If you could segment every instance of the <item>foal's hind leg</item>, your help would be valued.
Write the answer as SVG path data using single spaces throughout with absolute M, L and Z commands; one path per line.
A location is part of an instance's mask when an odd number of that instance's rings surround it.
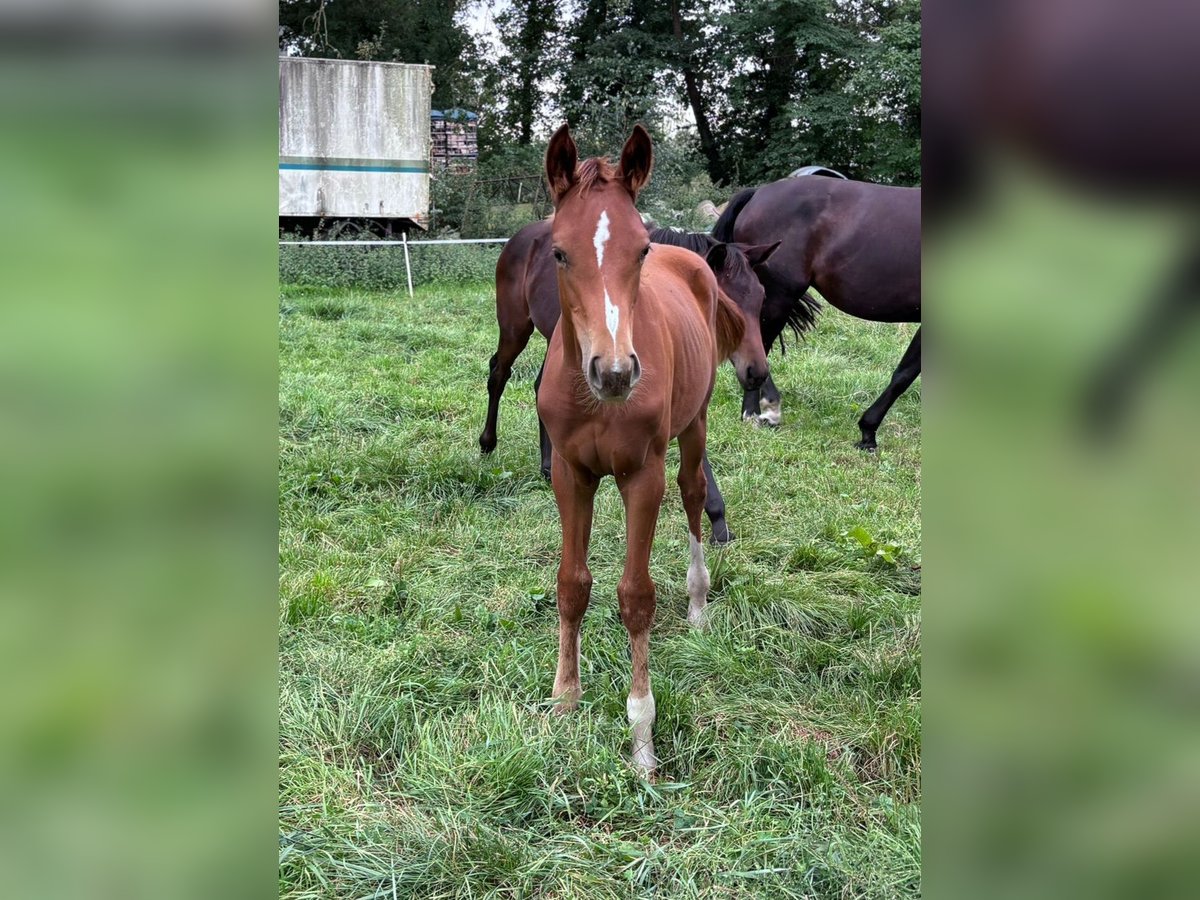
M 876 431 L 891 406 L 908 388 L 920 373 L 921 367 L 921 327 L 917 331 L 900 361 L 888 386 L 860 418 L 859 425 L 862 437 L 856 446 L 861 449 L 873 452 L 876 448 Z
M 541 470 L 543 476 L 547 481 L 551 481 L 551 470 L 552 446 L 544 423 L 539 412 L 538 419 L 540 448 Z M 545 363 L 544 359 L 534 384 L 536 398 L 540 391 L 540 386 L 544 375 Z
M 705 564 L 700 514 L 705 502 L 707 483 L 706 471 L 707 461 L 705 450 L 706 434 L 706 420 L 703 414 L 679 435 L 681 463 L 677 480 L 688 521 L 690 554 L 690 563 L 687 575 L 687 584 L 689 599 L 688 622 L 695 627 L 702 625 L 710 582 L 709 573 Z
M 713 544 L 722 545 L 732 542 L 736 537 L 726 523 L 726 508 L 724 500 L 712 471 L 706 452 L 704 453 L 702 465 L 706 481 L 706 495 L 704 508 L 711 525 L 711 540 Z
M 533 322 L 526 318 L 517 324 L 501 325 L 499 345 L 497 352 L 490 359 L 488 385 L 489 401 L 485 425 L 479 439 L 481 450 L 484 454 L 492 453 L 498 440 L 496 434 L 499 403 L 506 384 L 511 376 L 512 366 L 516 359 L 525 348 L 534 329 Z

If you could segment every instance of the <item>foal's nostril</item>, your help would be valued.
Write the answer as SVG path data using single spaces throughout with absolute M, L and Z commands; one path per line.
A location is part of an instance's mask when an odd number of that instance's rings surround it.
M 595 384 L 600 382 L 599 367 L 600 358 L 598 355 L 591 358 L 588 369 L 588 377 L 591 382 Z
M 640 361 L 636 353 L 630 355 L 630 358 L 632 362 L 631 377 L 630 381 L 631 385 L 639 380 L 641 376 L 641 368 Z

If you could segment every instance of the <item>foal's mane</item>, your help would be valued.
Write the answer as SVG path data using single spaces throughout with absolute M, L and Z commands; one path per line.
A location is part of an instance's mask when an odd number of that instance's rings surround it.
M 618 173 L 607 157 L 592 157 L 577 164 L 575 175 L 579 194 L 585 194 L 598 184 L 605 184 L 618 179 Z
M 715 319 L 715 334 L 720 362 L 728 359 L 741 343 L 745 333 L 745 321 L 737 304 L 718 287 L 717 294 L 717 305 Z

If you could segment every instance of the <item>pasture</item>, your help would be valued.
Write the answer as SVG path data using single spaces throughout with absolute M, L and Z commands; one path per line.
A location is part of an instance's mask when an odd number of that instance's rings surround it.
M 487 361 L 497 343 L 492 284 L 420 286 L 412 301 L 402 292 L 284 286 L 280 295 L 280 896 L 287 897 L 664 897 L 915 897 L 920 893 L 920 384 L 899 400 L 880 431 L 878 456 L 855 450 L 857 416 L 881 390 L 916 327 L 863 323 L 826 307 L 813 334 L 770 358 L 784 401 L 782 428 L 756 430 L 740 422 L 741 394 L 729 365 L 722 366 L 709 415 L 709 452 L 738 540 L 708 557 L 713 580 L 707 631 L 686 626 L 687 527 L 674 481 L 677 450 L 668 456 L 668 486 L 650 567 L 658 588 L 658 613 L 650 644 L 660 771 L 653 784 L 639 779 L 627 761 L 628 641 L 615 606 L 625 541 L 620 499 L 610 478 L 598 491 L 591 554 L 595 586 L 582 637 L 583 702 L 569 717 L 549 712 L 558 641 L 554 588 L 560 537 L 554 497 L 539 475 L 533 384 L 545 345 L 537 335 L 518 362 L 500 409 L 498 450 L 481 458 L 477 442 L 485 411 Z

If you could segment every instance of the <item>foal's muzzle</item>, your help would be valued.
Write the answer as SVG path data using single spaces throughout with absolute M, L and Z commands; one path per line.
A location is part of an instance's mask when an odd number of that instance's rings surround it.
M 608 402 L 617 402 L 626 400 L 641 376 L 641 365 L 636 353 L 627 357 L 605 360 L 598 356 L 593 356 L 585 373 L 589 387 L 598 400 Z

